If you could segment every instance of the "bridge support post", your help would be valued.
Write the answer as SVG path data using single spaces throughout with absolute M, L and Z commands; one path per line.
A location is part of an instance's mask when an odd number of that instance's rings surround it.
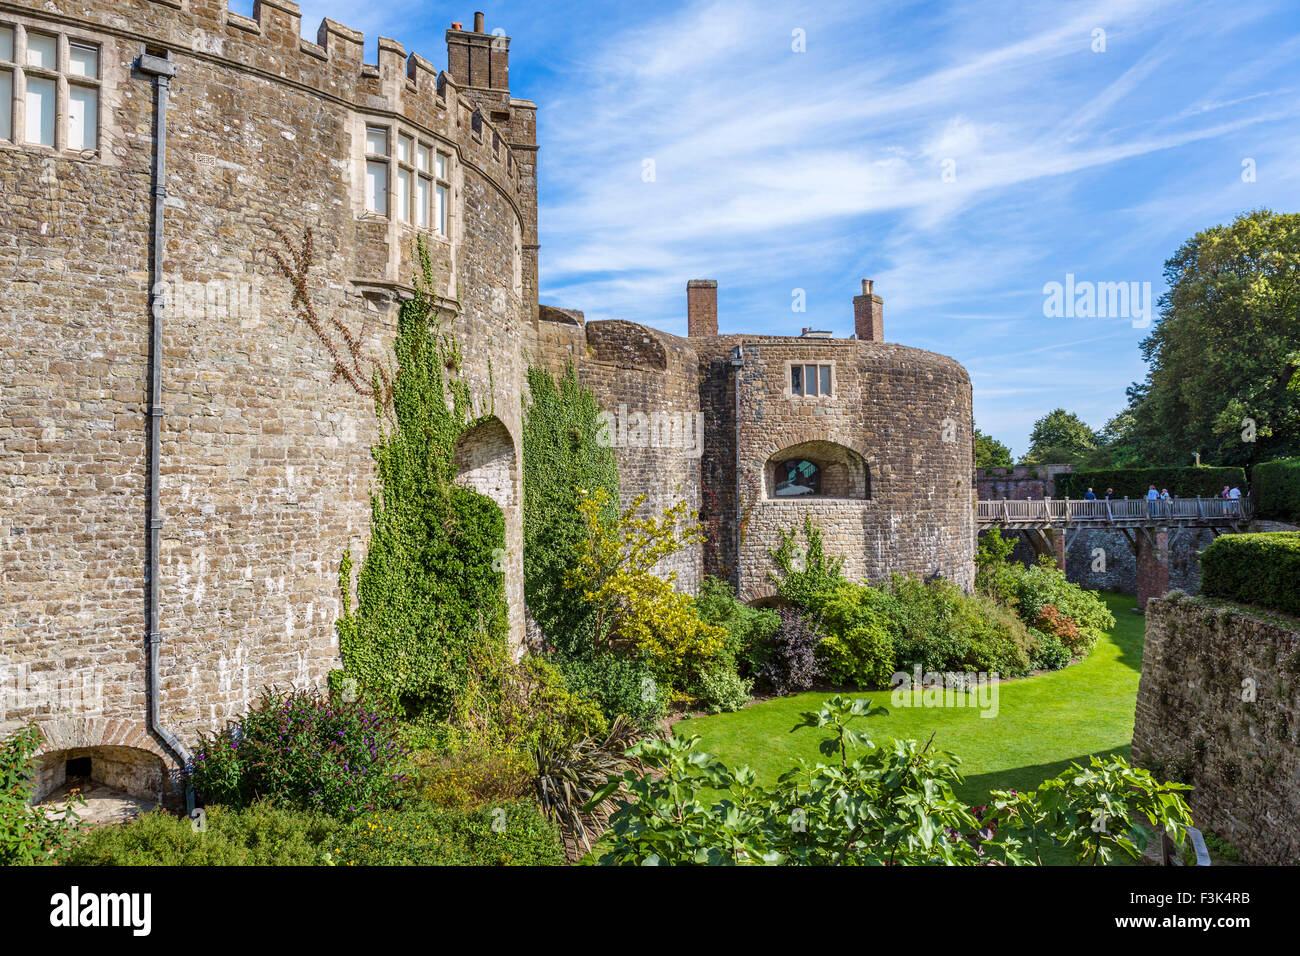
M 1067 528 L 1051 528 L 1046 533 L 1056 562 L 1057 568 L 1063 572 L 1066 570 L 1066 546 Z
M 1144 612 L 1148 599 L 1162 597 L 1169 589 L 1169 532 L 1167 527 L 1135 528 L 1137 579 L 1137 609 Z

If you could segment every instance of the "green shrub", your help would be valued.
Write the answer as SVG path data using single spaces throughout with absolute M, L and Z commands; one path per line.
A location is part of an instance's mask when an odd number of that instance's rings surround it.
M 1039 647 L 1035 657 L 1031 663 L 1031 670 L 1055 670 L 1063 668 L 1071 662 L 1072 658 L 1071 652 L 1056 634 L 1044 633 L 1039 640 Z
M 1300 532 L 1274 532 L 1255 534 L 1220 535 L 1201 555 L 1202 585 L 1203 594 L 1300 616 Z
M 1239 467 L 1214 467 L 1204 466 L 1086 470 L 1060 474 L 1055 478 L 1055 492 L 1057 497 L 1082 499 L 1090 486 L 1099 498 L 1103 497 L 1107 488 L 1112 488 L 1115 498 L 1145 498 L 1150 485 L 1155 485 L 1157 489 L 1168 489 L 1172 495 L 1182 498 L 1201 497 L 1218 497 L 1224 486 L 1235 486 L 1244 490 L 1246 486 L 1245 471 Z
M 644 728 L 654 724 L 665 714 L 666 704 L 664 693 L 655 680 L 650 664 L 642 658 L 604 649 L 587 648 L 584 653 L 563 654 L 556 651 L 555 660 L 572 692 L 594 699 L 610 722 L 622 714 Z
M 416 805 L 410 809 L 372 813 L 353 821 L 350 827 L 335 834 L 326 861 L 334 865 L 363 866 L 517 866 L 561 865 L 565 859 L 557 827 L 546 821 L 533 801 L 517 801 L 465 811 L 449 810 Z
M 910 671 L 919 666 L 923 672 L 966 671 L 996 672 L 1005 677 L 1021 676 L 1028 672 L 1039 647 L 1040 638 L 1013 613 L 986 596 L 965 594 L 952 582 L 942 579 L 926 582 L 910 577 L 894 576 L 888 591 L 897 600 L 897 609 L 892 617 L 897 670 Z
M 890 618 L 897 612 L 898 602 L 887 594 L 865 585 L 845 584 L 818 599 L 816 610 L 821 616 L 823 637 L 817 652 L 829 680 L 836 684 L 864 687 L 887 686 L 895 669 L 895 654 Z
M 771 639 L 781 624 L 776 610 L 752 607 L 737 601 L 733 588 L 726 582 L 710 576 L 704 578 L 695 601 L 700 618 L 708 623 L 724 627 L 728 633 L 720 659 L 732 662 L 739 676 L 752 678 L 758 673 L 771 650 Z
M 265 691 L 258 704 L 227 730 L 203 738 L 184 773 L 205 801 L 242 808 L 264 798 L 284 807 L 319 810 L 345 816 L 388 805 L 395 799 L 401 776 L 399 769 L 406 753 L 397 738 L 399 729 L 394 714 L 383 704 L 361 699 L 351 702 L 331 698 L 313 689 L 287 692 Z
M 1287 458 L 1259 464 L 1252 469 L 1252 490 L 1255 506 L 1260 516 L 1291 522 L 1300 521 L 1300 458 Z
M 714 714 L 739 710 L 750 700 L 753 683 L 752 679 L 741 678 L 733 668 L 720 665 L 704 669 L 699 676 L 699 686 L 694 690 L 698 699 L 708 713 Z
M 311 865 L 323 862 L 322 854 L 332 835 L 343 825 L 336 819 L 316 812 L 291 810 L 260 802 L 242 810 L 217 805 L 206 808 L 200 820 L 183 819 L 161 810 L 154 810 L 127 824 L 98 827 L 70 854 L 67 863 L 78 866 L 242 866 Z
M 778 586 L 778 593 L 784 600 L 803 610 L 810 610 L 829 592 L 833 591 L 845 582 L 842 572 L 843 558 L 833 559 L 826 555 L 820 530 L 813 523 L 811 517 L 805 517 L 802 531 L 805 544 L 800 545 L 798 529 L 779 530 L 779 544 L 769 552 L 778 569 L 771 576 Z
M 0 865 L 27 865 L 57 862 L 74 842 L 80 826 L 75 807 L 85 803 L 79 797 L 65 804 L 58 813 L 45 812 L 54 808 L 35 809 L 30 803 L 35 777 L 33 762 L 42 740 L 40 732 L 34 725 L 29 725 L 0 742 Z
M 1056 610 L 1049 616 L 1054 623 L 1062 616 L 1071 620 L 1078 631 L 1078 637 L 1068 636 L 1070 628 L 1052 628 L 1076 657 L 1086 656 L 1115 622 L 1114 617 L 1096 592 L 1086 590 L 1070 582 L 1050 557 L 1044 557 L 1038 564 L 1027 567 L 1012 564 L 1010 572 L 1010 603 L 1022 620 L 1043 630 L 1044 609 L 1051 606 Z

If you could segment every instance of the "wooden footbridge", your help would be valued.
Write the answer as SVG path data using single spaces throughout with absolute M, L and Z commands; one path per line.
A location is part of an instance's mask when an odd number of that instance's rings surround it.
M 1182 498 L 1169 500 L 1127 499 L 1060 499 L 982 500 L 977 502 L 977 522 L 980 530 L 1003 529 L 1022 534 L 1037 554 L 1052 555 L 1064 570 L 1067 554 L 1081 532 L 1115 530 L 1124 536 L 1137 561 L 1139 607 L 1144 607 L 1147 597 L 1163 594 L 1168 588 L 1168 549 L 1186 533 L 1209 528 L 1214 534 L 1242 532 L 1249 521 L 1251 509 L 1249 499 Z

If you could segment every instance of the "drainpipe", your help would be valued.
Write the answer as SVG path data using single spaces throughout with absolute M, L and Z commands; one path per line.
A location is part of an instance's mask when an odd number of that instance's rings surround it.
M 740 588 L 741 550 L 743 512 L 741 454 L 740 442 L 741 434 L 741 389 L 740 380 L 741 370 L 744 366 L 743 344 L 733 348 L 731 362 L 735 382 L 734 397 L 734 411 L 733 415 L 735 436 L 734 443 L 736 485 L 735 520 L 735 586 L 738 593 Z
M 160 712 L 161 683 L 159 671 L 160 625 L 160 536 L 162 521 L 160 510 L 160 469 L 162 417 L 162 327 L 165 310 L 163 278 L 166 164 L 167 116 L 170 81 L 177 71 L 169 53 L 154 55 L 144 52 L 137 60 L 136 67 L 140 73 L 153 78 L 155 87 L 155 138 L 152 198 L 152 250 L 150 298 L 151 328 L 150 363 L 148 518 L 148 565 L 147 630 L 148 638 L 147 693 L 148 700 L 147 725 L 164 743 L 178 763 L 184 767 L 191 763 L 190 754 L 178 737 L 162 724 Z M 194 809 L 194 789 L 186 782 L 187 812 Z

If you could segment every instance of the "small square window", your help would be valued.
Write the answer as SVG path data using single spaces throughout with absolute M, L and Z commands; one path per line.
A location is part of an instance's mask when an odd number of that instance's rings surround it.
M 54 71 L 57 67 L 57 56 L 58 40 L 56 36 L 29 32 L 27 38 L 27 66 Z
M 97 48 L 75 43 L 69 46 L 69 75 L 93 79 L 97 79 L 99 75 L 99 52 Z
M 0 26 L 0 61 L 12 62 L 14 58 L 14 32 L 12 27 L 4 26 Z
M 386 128 L 374 127 L 367 127 L 366 134 L 366 151 L 368 155 L 388 156 L 388 132 Z

